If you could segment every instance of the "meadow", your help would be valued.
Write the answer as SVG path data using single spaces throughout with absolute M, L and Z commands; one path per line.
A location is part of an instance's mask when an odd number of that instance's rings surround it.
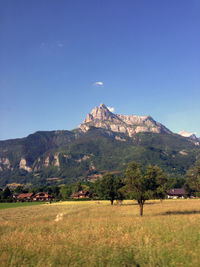
M 21 207 L 32 206 L 44 204 L 43 202 L 12 202 L 10 203 L 0 203 L 0 210 L 3 209 L 12 208 Z
M 139 217 L 139 209 L 135 201 L 125 201 L 120 205 L 113 205 L 112 207 L 108 201 L 65 202 L 33 206 L 11 208 L 0 210 L 0 263 L 1 267 L 12 266 L 18 267 L 29 266 L 92 266 L 192 266 L 199 266 L 200 260 L 200 200 L 196 199 L 180 200 L 148 201 L 144 207 L 144 217 Z

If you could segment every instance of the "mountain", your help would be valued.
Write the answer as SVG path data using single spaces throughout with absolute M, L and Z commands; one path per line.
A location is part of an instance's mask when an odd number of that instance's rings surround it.
M 130 161 L 137 161 L 144 165 L 151 164 L 157 164 L 167 172 L 170 176 L 177 177 L 184 174 L 200 155 L 200 147 L 195 140 L 173 133 L 163 125 L 157 122 L 151 116 L 144 116 L 113 114 L 103 103 L 99 107 L 95 107 L 92 111 L 78 128 L 71 131 L 39 131 L 24 138 L 0 141 L 0 186 L 4 186 L 9 183 L 30 183 L 35 185 L 44 184 L 57 184 L 70 183 L 82 180 L 86 181 L 99 178 L 107 171 L 111 171 L 119 173 L 124 171 Z
M 100 106 L 93 109 L 91 113 L 87 115 L 87 117 L 79 127 L 83 132 L 85 132 L 89 130 L 91 126 L 98 128 L 102 128 L 108 130 L 119 133 L 123 133 L 130 137 L 133 137 L 136 133 L 140 133 L 144 132 L 149 133 L 170 133 L 170 132 L 166 127 L 159 123 L 155 121 L 152 117 L 148 116 L 125 115 L 119 114 L 120 115 L 114 114 L 103 104 L 100 104 Z
M 191 133 L 184 130 L 183 129 L 180 133 L 179 131 L 179 135 L 180 135 L 187 138 L 191 139 L 197 142 L 199 142 L 200 145 L 200 139 L 198 138 L 197 137 L 194 133 Z

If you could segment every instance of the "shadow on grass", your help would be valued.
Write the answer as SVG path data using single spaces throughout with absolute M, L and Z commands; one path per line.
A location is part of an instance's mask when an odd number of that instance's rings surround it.
M 200 214 L 200 211 L 198 210 L 194 210 L 190 211 L 169 211 L 162 213 L 158 214 L 161 215 L 185 215 L 196 214 Z
M 136 206 L 140 205 L 137 203 L 123 203 L 118 205 L 121 206 L 119 205 L 124 206 L 131 206 L 129 205 L 133 206 L 132 205 Z M 147 202 L 149 203 L 145 203 L 144 206 L 149 205 L 159 204 L 155 202 Z M 117 204 L 116 203 L 116 205 L 117 205 Z

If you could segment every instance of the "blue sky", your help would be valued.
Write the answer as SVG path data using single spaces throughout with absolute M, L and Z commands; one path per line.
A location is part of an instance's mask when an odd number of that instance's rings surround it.
M 59 0 L 0 0 L 0 136 L 1 140 L 26 136 L 38 130 L 74 129 L 80 124 L 93 107 L 103 102 L 108 106 L 114 107 L 116 113 L 141 115 L 150 115 L 174 132 L 186 130 L 200 135 L 200 0 L 194 0 Z

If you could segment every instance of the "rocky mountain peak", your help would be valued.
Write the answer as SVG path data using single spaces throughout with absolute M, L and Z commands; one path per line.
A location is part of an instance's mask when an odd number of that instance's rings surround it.
M 117 114 L 112 113 L 106 106 L 106 105 L 102 103 L 97 108 L 97 106 L 88 114 L 86 118 L 83 122 L 79 127 L 81 131 L 85 132 L 89 130 L 91 126 L 98 128 L 102 128 L 116 133 L 122 133 L 130 137 L 133 137 L 136 133 L 145 132 L 161 133 L 162 132 L 170 132 L 166 127 L 159 123 L 155 121 L 152 117 L 148 116 L 127 115 Z
M 87 115 L 87 118 L 82 122 L 85 123 L 86 123 L 94 121 L 98 122 L 99 121 L 111 121 L 116 120 L 116 115 L 109 111 L 109 110 L 106 106 L 106 105 L 102 103 L 102 104 L 99 105 L 101 106 L 96 106 L 91 112 L 91 113 Z
M 99 120 L 109 119 L 110 115 L 111 116 L 110 112 L 111 113 L 105 105 L 105 104 L 102 103 L 98 108 L 97 106 L 92 110 L 91 115 L 92 115 L 94 119 L 101 119 Z

